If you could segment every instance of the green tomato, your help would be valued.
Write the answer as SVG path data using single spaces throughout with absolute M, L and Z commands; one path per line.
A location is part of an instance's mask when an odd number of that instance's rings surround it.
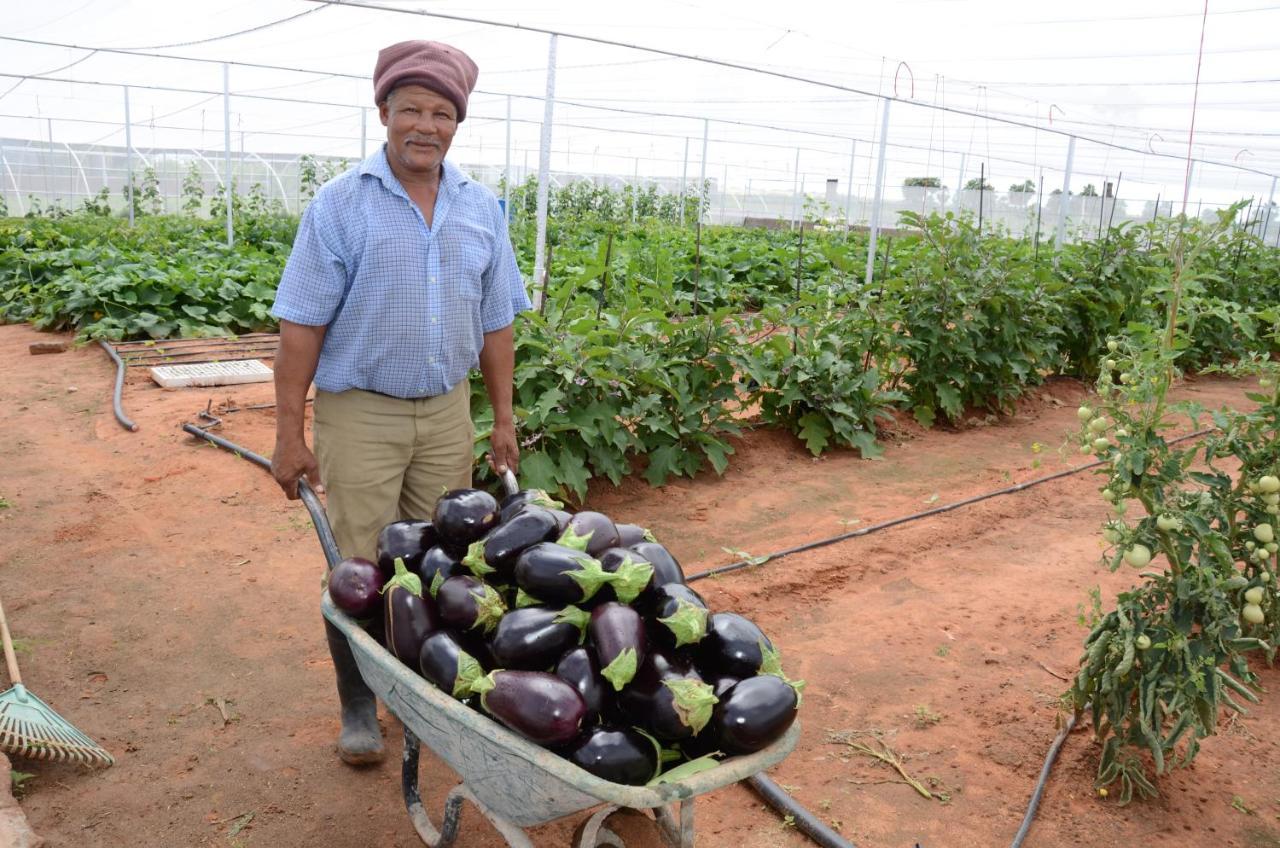
M 1121 531 L 1113 527 L 1108 527 L 1104 529 L 1102 534 L 1104 539 L 1108 542 L 1112 544 L 1119 542 L 1122 537 Z
M 1116 340 L 1112 339 L 1107 341 L 1107 348 L 1109 352 L 1114 352 L 1118 349 L 1119 345 Z
M 1126 514 L 1128 507 L 1126 502 L 1122 501 L 1118 501 L 1113 506 L 1113 510 L 1117 516 L 1122 516 Z
M 1088 428 L 1091 432 L 1098 433 L 1104 432 L 1108 428 L 1109 423 L 1105 417 L 1100 416 L 1091 420 L 1088 425 Z
M 1280 551 L 1280 543 L 1272 542 L 1267 544 L 1263 547 L 1270 553 L 1274 554 Z
M 1150 637 L 1145 634 L 1139 634 L 1135 640 L 1135 645 L 1138 650 L 1144 651 L 1150 648 L 1152 643 Z
M 1093 440 L 1092 447 L 1095 451 L 1104 451 L 1110 447 L 1110 441 L 1105 437 L 1098 437 Z
M 1077 413 L 1078 418 L 1082 423 L 1090 420 L 1093 416 L 1093 410 L 1086 405 L 1083 405 L 1078 408 Z
M 1261 388 L 1271 388 L 1274 384 L 1273 380 L 1267 377 L 1263 377 L 1259 379 L 1258 383 Z
M 1141 568 L 1147 565 L 1151 560 L 1152 555 L 1150 549 L 1146 546 L 1142 544 L 1135 544 L 1127 551 L 1123 555 L 1124 560 L 1131 566 L 1137 568 Z
M 1257 484 L 1259 490 L 1264 493 L 1280 493 L 1280 477 L 1273 475 L 1265 475 L 1258 479 Z
M 1115 360 L 1109 358 L 1104 361 L 1103 366 L 1106 371 L 1111 371 L 1115 370 L 1117 366 Z
M 1265 510 L 1268 514 L 1275 515 L 1280 515 L 1280 505 L 1276 505 L 1272 504 L 1266 506 Z
M 1256 547 L 1256 543 L 1251 540 L 1246 540 L 1244 546 L 1246 550 L 1252 552 Z
M 1245 591 L 1244 596 L 1245 603 L 1256 605 L 1260 605 L 1264 596 L 1264 590 L 1258 586 L 1254 586 Z
M 1264 544 L 1272 542 L 1275 540 L 1274 532 L 1272 526 L 1268 523 L 1261 523 L 1254 527 L 1253 532 L 1253 536 L 1260 542 Z
M 1280 493 L 1270 492 L 1262 495 L 1262 499 L 1265 504 L 1272 505 L 1280 505 Z
M 1272 578 L 1271 573 L 1267 571 L 1263 571 L 1259 576 L 1260 583 L 1266 584 L 1270 582 Z
M 1117 439 L 1125 438 L 1129 435 L 1127 430 L 1123 428 L 1118 428 L 1114 434 Z
M 1242 617 L 1248 622 L 1254 624 L 1262 624 L 1265 620 L 1265 616 L 1260 606 L 1256 604 L 1245 604 L 1242 609 Z
M 1156 522 L 1159 529 L 1163 531 L 1171 531 L 1179 528 L 1180 522 L 1173 516 L 1167 514 L 1163 514 L 1158 517 Z
M 1109 488 L 1104 488 L 1101 492 L 1101 497 L 1105 500 L 1109 502 L 1114 502 L 1116 499 L 1116 494 Z

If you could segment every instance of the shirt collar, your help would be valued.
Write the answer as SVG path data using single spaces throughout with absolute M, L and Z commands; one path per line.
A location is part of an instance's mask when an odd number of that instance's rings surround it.
M 391 169 L 386 156 L 386 143 L 384 142 L 377 150 L 363 161 L 359 169 L 361 175 L 369 174 L 376 177 L 390 190 L 403 192 L 403 188 Z M 443 171 L 440 188 L 452 195 L 471 180 L 462 170 L 446 159 L 443 163 Z

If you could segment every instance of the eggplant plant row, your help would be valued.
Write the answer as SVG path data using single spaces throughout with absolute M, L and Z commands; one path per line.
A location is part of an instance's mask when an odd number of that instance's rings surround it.
M 681 776 L 714 766 L 722 757 L 758 752 L 783 735 L 795 720 L 804 683 L 785 676 L 777 649 L 753 621 L 730 611 L 713 612 L 686 580 L 677 559 L 643 527 L 617 523 L 597 511 L 566 512 L 542 490 L 524 490 L 499 501 L 483 490 L 460 489 L 442 495 L 430 519 L 391 522 L 378 535 L 376 561 L 349 557 L 331 571 L 328 590 L 336 606 L 369 626 L 392 655 L 446 693 L 605 780 L 634 785 L 657 781 L 679 764 Z

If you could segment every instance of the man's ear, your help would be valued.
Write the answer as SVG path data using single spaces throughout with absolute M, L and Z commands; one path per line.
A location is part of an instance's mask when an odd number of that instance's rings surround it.
M 390 96 L 378 104 L 379 117 L 382 125 L 387 127 L 389 120 L 389 113 Z

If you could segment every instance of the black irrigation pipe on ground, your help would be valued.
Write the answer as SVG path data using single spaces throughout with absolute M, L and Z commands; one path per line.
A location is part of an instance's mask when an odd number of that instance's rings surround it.
M 1086 464 L 910 515 L 889 520 L 854 531 L 786 549 L 770 555 L 764 560 L 743 560 L 688 576 L 687 581 L 692 581 L 757 565 L 793 554 L 815 549 L 949 511 L 995 497 L 1011 494 L 1101 466 L 1106 461 L 1098 460 Z M 823 848 L 856 848 L 852 844 L 823 823 L 763 773 L 746 780 L 767 803 L 782 814 L 792 816 L 798 828 Z M 1020 848 L 1031 827 L 1057 755 L 1076 722 L 1074 714 L 1063 726 L 1050 747 L 1020 827 L 1010 848 Z M 258 454 L 191 424 L 183 424 L 183 430 L 269 470 L 270 461 Z M 1205 428 L 1170 440 L 1168 444 L 1175 444 L 1204 436 L 1217 428 Z M 314 497 L 308 486 L 303 501 L 315 519 Z M 321 521 L 314 521 L 319 535 Z M 326 541 L 321 533 L 322 546 Z
M 99 339 L 100 346 L 104 349 L 115 364 L 117 369 L 113 392 L 113 409 L 115 417 L 122 427 L 132 432 L 137 432 L 140 427 L 124 413 L 122 406 L 122 393 L 126 366 L 114 348 L 105 340 Z
M 1033 487 L 1095 468 L 1105 464 L 1104 459 L 1092 462 L 1004 488 L 988 492 L 912 514 L 891 519 L 859 529 L 803 544 L 760 557 L 753 557 L 706 570 L 686 577 L 689 582 L 764 564 L 787 556 L 820 548 L 949 511 L 996 497 L 1020 492 Z M 1206 435 L 1216 428 L 1205 428 L 1172 440 L 1168 444 L 1174 444 Z

